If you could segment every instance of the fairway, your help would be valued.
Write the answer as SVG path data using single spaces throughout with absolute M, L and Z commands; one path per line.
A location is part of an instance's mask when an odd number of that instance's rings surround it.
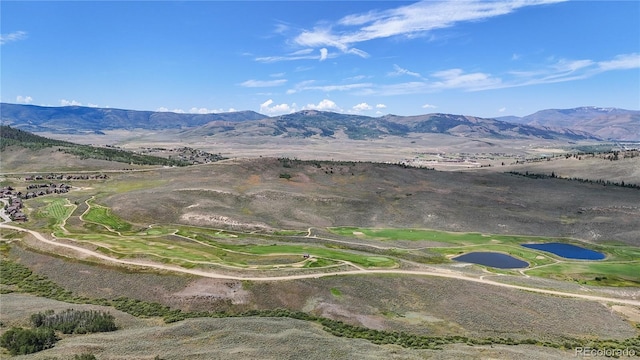
M 135 226 L 117 216 L 108 207 L 96 204 L 93 200 L 86 201 L 87 209 L 79 218 L 85 223 L 82 228 L 103 229 L 91 233 L 62 231 L 61 226 L 71 215 L 75 208 L 65 199 L 50 200 L 38 213 L 40 217 L 48 220 L 49 227 L 55 231 L 55 235 L 70 240 L 96 247 L 99 252 L 118 259 L 131 258 L 170 263 L 189 268 L 204 266 L 217 265 L 240 270 L 253 269 L 318 269 L 343 265 L 367 268 L 389 268 L 398 266 L 397 261 L 387 257 L 360 254 L 342 249 L 336 249 L 305 244 L 291 244 L 289 238 L 301 235 L 300 231 L 282 230 L 270 237 L 267 245 L 263 236 L 200 227 L 156 225 L 137 231 Z
M 107 228 L 108 230 L 118 232 L 123 232 L 128 231 L 132 229 L 132 225 L 121 219 L 113 214 L 109 208 L 97 205 L 87 202 L 90 206 L 87 212 L 82 215 L 82 219 L 86 221 L 95 223 L 103 226 Z
M 217 266 L 239 270 L 320 269 L 344 266 L 358 269 L 397 268 L 403 259 L 413 259 L 427 263 L 434 261 L 450 263 L 450 258 L 470 252 L 482 251 L 503 253 L 528 262 L 529 268 L 521 270 L 501 270 L 488 267 L 483 267 L 490 272 L 580 281 L 593 285 L 625 286 L 640 283 L 640 276 L 637 271 L 640 261 L 640 249 L 618 244 L 600 244 L 593 248 L 607 254 L 607 259 L 596 262 L 567 260 L 546 252 L 523 247 L 522 243 L 561 241 L 589 247 L 574 239 L 527 236 L 448 232 L 426 229 L 413 229 L 338 227 L 326 228 L 330 233 L 345 238 L 351 238 L 360 242 L 341 241 L 339 246 L 330 238 L 324 244 L 298 243 L 303 237 L 303 233 L 295 230 L 280 229 L 268 235 L 182 225 L 134 225 L 120 218 L 108 207 L 98 204 L 92 199 L 86 201 L 87 208 L 80 217 L 82 231 L 74 232 L 61 227 L 76 209 L 68 199 L 47 200 L 37 215 L 46 220 L 54 235 L 95 247 L 102 253 L 120 259 L 142 259 L 172 264 L 191 269 L 200 267 Z M 403 246 L 389 248 L 383 256 L 363 252 L 359 243 L 366 239 L 391 244 L 405 241 Z M 429 245 L 414 249 L 406 244 L 427 241 Z M 85 229 L 94 229 L 90 234 Z
M 615 244 L 592 245 L 573 239 L 545 237 L 467 233 L 457 233 L 423 229 L 385 229 L 350 227 L 336 227 L 327 229 L 334 234 L 361 239 L 370 239 L 392 243 L 403 240 L 414 241 L 422 241 L 427 240 L 450 244 L 446 247 L 428 246 L 424 251 L 440 254 L 450 258 L 470 252 L 480 251 L 504 253 L 525 261 L 530 264 L 529 268 L 520 271 L 526 275 L 574 281 L 580 281 L 586 284 L 599 286 L 637 286 L 640 282 L 640 251 L 637 247 Z M 521 246 L 522 243 L 538 243 L 561 242 L 568 243 L 595 250 L 607 254 L 604 260 L 591 261 L 566 259 L 544 251 L 531 249 Z M 515 273 L 515 271 L 504 271 L 486 267 L 490 271 L 501 273 Z

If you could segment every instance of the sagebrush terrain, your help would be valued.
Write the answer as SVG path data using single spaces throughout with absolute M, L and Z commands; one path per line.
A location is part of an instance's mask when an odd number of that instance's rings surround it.
M 3 185 L 21 189 L 34 182 L 26 179 L 27 175 L 80 171 L 84 174 L 108 174 L 100 179 L 71 180 L 72 190 L 68 194 L 48 195 L 25 200 L 29 221 L 20 226 L 36 231 L 48 241 L 8 228 L 2 229 L 3 261 L 21 264 L 70 292 L 57 299 L 108 304 L 123 297 L 162 304 L 183 314 L 245 314 L 282 308 L 381 332 L 374 335 L 393 338 L 397 332 L 442 340 L 442 350 L 416 350 L 403 341 L 403 348 L 381 340 L 381 346 L 364 340 L 342 338 L 323 331 L 319 323 L 284 318 L 190 319 L 167 325 L 156 319 L 140 320 L 115 312 L 121 328 L 114 333 L 65 337 L 54 347 L 30 358 L 67 357 L 87 351 L 106 359 L 128 356 L 132 358 L 206 358 L 223 356 L 274 358 L 293 357 L 302 352 L 313 358 L 343 358 L 344 352 L 377 358 L 514 358 L 560 358 L 572 355 L 575 347 L 599 340 L 616 347 L 637 346 L 640 309 L 632 303 L 640 297 L 637 275 L 633 270 L 640 231 L 640 193 L 639 189 L 554 178 L 532 178 L 506 173 L 495 167 L 455 172 L 365 161 L 299 160 L 287 157 L 253 157 L 179 168 L 117 163 L 51 152 L 68 165 L 55 169 L 43 158 L 45 150 L 27 150 L 11 146 L 3 151 Z M 543 253 L 517 248 L 518 241 L 568 241 L 605 252 L 608 259 L 596 265 L 567 261 Z M 451 262 L 450 257 L 471 249 L 494 249 L 529 261 L 530 270 L 500 270 Z M 555 172 L 566 159 L 504 166 L 504 170 Z M 604 174 L 619 165 L 634 167 L 637 157 L 628 161 L 574 160 L 592 166 L 592 174 Z M 49 290 L 38 292 L 38 281 L 2 285 L 3 292 L 25 292 L 56 297 Z M 29 314 L 6 316 L 5 306 L 0 313 L 4 327 L 24 324 Z M 10 294 L 2 295 L 4 304 L 36 301 Z M 568 297 L 520 290 L 510 286 L 553 291 Z M 626 167 L 619 173 L 626 179 L 637 175 Z M 162 339 L 178 339 L 182 347 L 174 348 Z M 281 329 L 270 336 L 261 335 L 265 327 Z M 173 314 L 173 321 L 195 316 Z M 162 334 L 156 348 L 151 345 L 156 334 Z M 206 278 L 209 273 L 231 278 Z

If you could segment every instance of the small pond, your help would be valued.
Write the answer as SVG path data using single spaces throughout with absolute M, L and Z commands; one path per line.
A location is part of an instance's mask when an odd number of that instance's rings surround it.
M 493 252 L 471 252 L 451 259 L 455 261 L 471 263 L 504 269 L 519 268 L 524 268 L 528 266 L 528 263 L 506 254 Z
M 606 256 L 602 253 L 574 245 L 554 242 L 553 243 L 531 244 L 521 244 L 522 246 L 533 249 L 549 252 L 561 257 L 570 259 L 591 260 L 602 260 Z

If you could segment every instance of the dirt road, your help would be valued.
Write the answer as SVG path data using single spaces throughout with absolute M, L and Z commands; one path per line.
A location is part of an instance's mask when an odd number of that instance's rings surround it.
M 453 272 L 398 270 L 371 270 L 365 269 L 337 272 L 280 276 L 258 277 L 249 277 L 225 275 L 213 272 L 183 268 L 179 267 L 153 263 L 142 263 L 133 261 L 117 259 L 77 246 L 58 242 L 48 239 L 41 234 L 37 232 L 0 222 L 0 227 L 14 230 L 27 232 L 40 241 L 51 245 L 70 249 L 82 254 L 113 263 L 144 267 L 189 274 L 211 278 L 235 280 L 264 281 L 279 281 L 349 275 L 386 274 L 397 274 L 408 275 L 441 277 L 461 280 L 484 284 L 539 293 L 601 302 L 640 306 L 640 300 L 614 298 L 549 290 L 503 283 L 493 281 L 482 278 L 476 278 Z

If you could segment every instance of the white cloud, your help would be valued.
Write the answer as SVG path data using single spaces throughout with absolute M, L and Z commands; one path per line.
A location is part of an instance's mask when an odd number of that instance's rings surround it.
M 328 50 L 325 48 L 321 48 L 320 51 L 320 59 L 318 60 L 322 61 L 326 60 L 328 55 Z
M 24 96 L 18 95 L 16 98 L 16 103 L 27 104 L 29 104 L 33 102 L 33 98 L 30 96 Z
M 317 82 L 314 80 L 308 80 L 296 84 L 294 88 L 287 90 L 287 94 L 291 94 L 303 91 L 320 91 L 324 92 L 341 91 L 349 91 L 359 89 L 367 88 L 373 85 L 370 83 L 357 83 L 345 84 L 323 85 L 313 85 Z
M 5 34 L 0 34 L 0 45 L 3 45 L 7 43 L 22 40 L 27 38 L 27 32 L 23 31 L 16 31 L 11 33 Z
M 185 111 L 181 109 L 173 109 L 171 110 L 165 107 L 161 107 L 156 109 L 157 112 L 164 112 L 181 113 L 179 114 L 185 113 Z
M 618 55 L 611 60 L 599 62 L 597 63 L 599 70 L 604 71 L 630 69 L 640 68 L 640 54 L 635 53 L 628 54 Z
M 467 90 L 480 90 L 495 87 L 501 85 L 501 79 L 493 77 L 489 74 L 479 72 L 466 74 L 462 69 L 455 68 L 436 72 L 431 75 L 440 81 L 435 81 L 431 86 L 436 89 L 450 89 L 455 88 Z
M 156 109 L 157 112 L 169 112 L 181 114 L 209 114 L 216 113 L 233 112 L 237 111 L 233 108 L 229 108 L 228 110 L 222 109 L 211 109 L 204 107 L 193 107 L 186 111 L 180 108 L 169 109 L 169 108 L 163 106 Z
M 428 87 L 427 83 L 422 81 L 415 81 L 413 82 L 406 82 L 393 84 L 389 84 L 370 88 L 367 95 L 379 95 L 386 96 L 399 95 L 412 94 L 433 92 L 434 90 Z M 360 95 L 365 95 L 364 93 Z
M 561 59 L 536 69 L 512 71 L 507 74 L 513 77 L 495 88 L 517 87 L 522 86 L 556 83 L 585 79 L 607 71 L 636 69 L 640 67 L 640 54 L 634 53 L 629 54 L 621 54 L 614 57 L 610 60 L 600 61 L 596 61 L 589 59 L 575 60 Z
M 260 80 L 255 80 L 251 79 L 253 80 L 248 80 L 238 85 L 245 87 L 255 88 L 256 87 L 269 87 L 280 86 L 286 83 L 287 81 L 286 79 L 268 80 L 264 81 Z
M 314 54 L 313 55 L 314 49 L 310 48 L 300 50 L 280 56 L 267 56 L 259 57 L 255 58 L 255 61 L 266 63 L 278 62 L 283 61 L 306 60 L 311 60 L 309 59 L 317 60 L 318 56 Z
M 591 60 L 568 60 L 562 59 L 552 66 L 555 67 L 557 71 L 561 73 L 564 72 L 572 72 L 592 66 L 595 63 Z
M 289 29 L 289 25 L 282 23 L 277 23 L 274 30 L 275 33 L 280 34 L 287 32 Z
M 378 104 L 377 103 L 376 108 L 381 109 L 388 107 L 384 104 Z
M 438 107 L 432 104 L 425 104 L 421 106 L 423 107 L 421 108 L 427 109 L 436 108 Z
M 89 107 L 98 108 L 99 106 L 99 105 L 91 103 L 88 103 L 87 106 Z
M 502 113 L 506 111 L 508 109 L 505 107 L 501 107 L 503 108 L 498 109 L 498 112 Z
M 523 7 L 556 2 L 558 0 L 543 0 L 523 1 L 519 0 L 505 1 L 459 1 L 437 2 L 427 0 L 382 11 L 371 11 L 366 13 L 349 15 L 344 17 L 335 24 L 324 24 L 311 30 L 304 30 L 293 39 L 293 43 L 306 47 L 333 47 L 344 53 L 349 53 L 367 57 L 367 53 L 354 47 L 356 44 L 376 39 L 401 36 L 411 38 L 424 35 L 432 30 L 450 27 L 460 22 L 479 21 L 493 17 L 507 14 Z
M 75 100 L 71 100 L 71 101 L 65 99 L 61 99 L 60 101 L 60 105 L 63 106 L 82 106 L 82 103 L 79 102 Z
M 221 112 L 222 111 L 201 107 L 203 108 L 192 107 L 189 111 L 189 113 L 198 114 L 208 114 Z
M 341 111 L 341 110 L 337 105 L 336 103 L 332 101 L 327 99 L 324 99 L 317 104 L 309 104 L 303 107 L 304 110 L 312 110 L 327 111 L 331 110 L 336 111 Z
M 273 105 L 274 102 L 271 98 L 260 105 L 260 109 L 259 112 L 264 114 L 273 115 L 277 115 L 282 114 L 291 113 L 295 111 L 295 103 L 291 106 L 287 104 L 279 104 Z
M 370 105 L 365 102 L 363 102 L 352 107 L 353 110 L 357 112 L 365 111 L 367 110 L 371 110 L 372 108 Z
M 394 71 L 389 73 L 388 75 L 391 76 L 397 76 L 406 75 L 416 77 L 422 79 L 422 77 L 419 73 L 410 71 L 410 70 L 401 67 L 396 64 L 394 64 Z

